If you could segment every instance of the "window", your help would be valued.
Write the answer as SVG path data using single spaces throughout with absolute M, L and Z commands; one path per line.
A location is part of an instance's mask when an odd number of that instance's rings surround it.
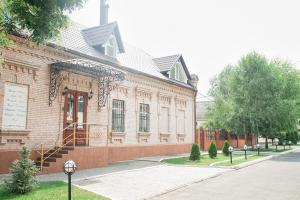
M 142 132 L 149 132 L 150 130 L 150 117 L 149 104 L 142 104 L 141 102 L 139 112 L 139 131 Z
M 176 80 L 183 82 L 187 83 L 185 82 L 187 82 L 187 78 L 182 65 L 181 62 L 178 61 L 174 67 L 170 70 L 170 75 L 169 77 Z
M 27 117 L 28 94 L 28 87 L 27 85 L 23 85 L 10 83 L 6 83 L 5 85 L 4 100 L 2 122 L 2 128 L 5 129 L 26 129 Z
M 161 108 L 160 119 L 160 132 L 163 133 L 169 133 L 169 108 L 165 107 L 163 107 Z
M 124 119 L 125 117 L 124 112 L 125 102 L 122 100 L 118 100 L 114 99 L 113 101 L 112 110 L 112 131 L 115 132 L 124 132 L 125 130 L 125 126 Z
M 117 43 L 115 38 L 114 35 L 111 35 L 109 39 L 106 44 L 105 49 L 105 54 L 112 57 L 115 57 L 117 53 Z

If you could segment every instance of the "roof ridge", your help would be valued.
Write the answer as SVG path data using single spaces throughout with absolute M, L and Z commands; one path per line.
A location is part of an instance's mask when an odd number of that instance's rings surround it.
M 113 25 L 117 25 L 117 22 L 115 21 L 113 22 L 111 22 L 103 25 L 99 25 L 91 27 L 89 27 L 85 29 L 84 29 L 81 31 L 85 31 L 97 28 L 102 27 L 110 26 Z
M 160 57 L 156 57 L 153 59 L 159 59 L 171 57 L 175 56 L 179 57 L 183 55 L 181 54 L 174 54 L 172 55 L 164 56 Z

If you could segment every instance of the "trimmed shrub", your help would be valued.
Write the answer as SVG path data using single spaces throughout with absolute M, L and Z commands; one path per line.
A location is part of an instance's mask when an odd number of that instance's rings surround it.
M 229 146 L 230 146 L 227 140 L 225 140 L 224 143 L 222 151 L 225 156 L 229 156 Z
M 211 142 L 209 146 L 209 147 L 208 151 L 209 155 L 210 158 L 214 158 L 217 157 L 217 148 L 215 142 Z
M 201 159 L 200 158 L 200 154 L 199 145 L 197 144 L 193 144 L 192 147 L 190 157 L 189 159 L 193 161 Z
M 34 163 L 30 158 L 29 160 L 30 151 L 27 147 L 23 146 L 20 151 L 20 159 L 13 162 L 10 172 L 11 175 L 10 179 L 4 181 L 4 185 L 6 190 L 11 193 L 22 194 L 28 193 L 34 189 L 37 183 L 35 176 L 35 174 L 38 171 Z

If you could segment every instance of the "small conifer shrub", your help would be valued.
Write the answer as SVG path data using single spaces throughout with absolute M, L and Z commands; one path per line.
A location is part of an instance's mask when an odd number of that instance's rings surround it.
M 227 140 L 225 140 L 224 143 L 222 151 L 225 156 L 229 156 L 229 144 Z
M 199 145 L 197 144 L 193 144 L 192 147 L 190 157 L 189 159 L 193 161 L 201 159 L 200 158 L 200 154 Z
M 209 155 L 210 158 L 214 158 L 217 157 L 217 148 L 215 142 L 211 142 L 209 146 L 209 147 L 208 151 Z
M 14 161 L 11 167 L 10 172 L 11 175 L 9 179 L 4 181 L 4 185 L 6 190 L 11 193 L 19 194 L 23 194 L 27 193 L 31 191 L 36 187 L 37 181 L 35 177 L 35 175 L 38 171 L 33 161 L 29 158 L 30 152 L 30 151 L 27 147 L 23 146 L 20 151 L 20 159 L 15 161 Z

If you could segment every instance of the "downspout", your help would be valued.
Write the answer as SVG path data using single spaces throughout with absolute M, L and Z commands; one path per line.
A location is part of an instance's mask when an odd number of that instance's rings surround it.
M 197 94 L 198 90 L 195 91 L 194 100 L 194 143 L 196 143 L 197 133 L 197 129 L 196 114 L 196 102 Z

